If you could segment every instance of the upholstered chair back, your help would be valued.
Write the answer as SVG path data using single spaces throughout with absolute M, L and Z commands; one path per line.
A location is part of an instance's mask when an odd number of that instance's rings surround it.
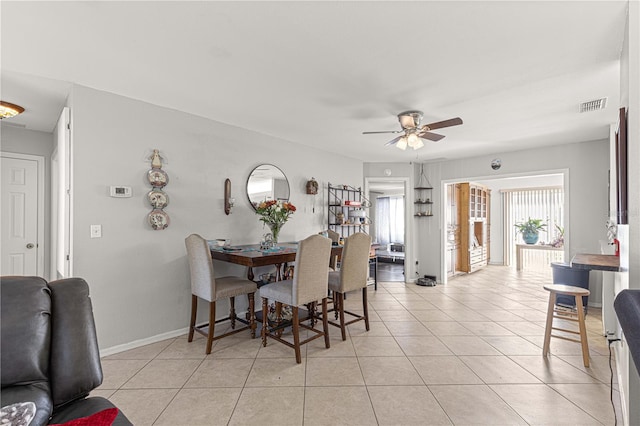
M 216 288 L 213 264 L 209 247 L 207 241 L 198 234 L 191 234 L 185 240 L 190 272 L 191 288 L 192 294 L 210 302 L 215 300 Z
M 297 306 L 320 300 L 327 297 L 328 287 L 328 264 L 331 252 L 331 239 L 318 235 L 311 235 L 311 236 L 299 242 L 296 258 L 292 290 L 292 296 L 293 304 Z
M 328 233 L 328 238 L 331 239 L 332 242 L 337 243 L 338 243 L 340 238 L 340 234 L 337 232 L 330 229 L 326 232 Z
M 366 286 L 368 277 L 369 267 L 369 257 L 371 246 L 371 237 L 367 234 L 359 232 L 351 235 L 346 239 L 342 254 L 342 258 L 340 270 L 340 280 L 343 293 L 362 288 Z

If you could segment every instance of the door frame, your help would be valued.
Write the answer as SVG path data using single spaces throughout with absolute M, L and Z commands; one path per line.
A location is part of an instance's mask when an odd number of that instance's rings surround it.
M 50 275 L 52 280 L 70 277 L 73 273 L 73 230 L 72 226 L 73 220 L 73 212 L 71 208 L 73 199 L 72 186 L 72 169 L 70 107 L 63 107 L 54 131 L 54 147 L 51 157 L 51 166 L 52 170 L 51 181 L 51 236 Z
M 414 276 L 414 264 L 408 260 L 413 258 L 413 240 L 411 237 L 413 234 L 413 211 L 408 207 L 413 205 L 413 191 L 410 191 L 410 177 L 364 177 L 364 194 L 368 199 L 370 190 L 370 183 L 388 183 L 386 182 L 402 183 L 404 187 L 404 204 L 405 222 L 404 237 L 405 243 L 404 282 L 411 282 L 415 280 L 408 278 Z M 376 226 L 374 220 L 373 226 Z M 370 235 L 372 233 L 370 228 Z
M 549 175 L 563 175 L 564 201 L 564 214 L 565 232 L 564 253 L 565 259 L 568 259 L 570 248 L 570 233 L 571 225 L 569 220 L 570 214 L 570 201 L 569 180 L 570 170 L 565 167 L 560 169 L 552 169 L 513 173 L 507 173 L 503 175 L 491 176 L 477 176 L 459 177 L 440 181 L 441 189 L 445 195 L 445 199 L 440 208 L 441 217 L 445 217 L 446 189 L 446 184 L 456 183 L 499 180 L 517 177 L 522 178 Z M 448 279 L 446 272 L 446 263 L 443 255 L 441 255 L 441 261 L 440 268 L 443 285 L 447 283 Z M 444 241 L 446 241 L 446 226 L 442 225 L 441 236 L 443 243 L 439 246 L 442 254 L 446 249 Z M 507 258 L 503 247 L 503 261 Z M 495 225 L 502 227 L 502 223 L 498 224 L 494 223 L 493 229 Z M 505 245 L 504 234 L 501 243 Z M 502 206 L 502 197 L 500 197 L 500 202 Z
M 45 176 L 45 157 L 38 155 L 16 153 L 0 151 L 0 157 L 9 158 L 32 161 L 36 161 L 38 174 L 37 179 L 37 224 L 36 222 L 37 229 L 36 233 L 37 237 L 36 275 L 44 277 L 45 272 L 44 263 L 46 247 L 44 227 L 45 219 L 44 208 L 45 196 L 44 192 Z

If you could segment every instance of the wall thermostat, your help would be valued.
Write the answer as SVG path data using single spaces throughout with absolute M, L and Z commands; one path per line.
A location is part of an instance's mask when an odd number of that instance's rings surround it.
M 127 198 L 132 197 L 132 191 L 131 187 L 123 186 L 110 186 L 110 195 L 111 197 L 122 198 Z

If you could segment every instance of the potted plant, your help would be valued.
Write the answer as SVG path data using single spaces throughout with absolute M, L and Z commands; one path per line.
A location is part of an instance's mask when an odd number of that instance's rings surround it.
M 533 219 L 529 218 L 527 221 L 520 223 L 516 223 L 515 225 L 517 232 L 521 233 L 523 239 L 526 244 L 533 244 L 537 243 L 539 236 L 539 231 L 545 230 L 547 224 L 544 224 L 542 219 Z
M 557 234 L 556 239 L 553 240 L 550 244 L 552 247 L 559 248 L 563 247 L 564 243 L 564 228 L 557 225 L 555 225 L 556 231 L 557 229 Z

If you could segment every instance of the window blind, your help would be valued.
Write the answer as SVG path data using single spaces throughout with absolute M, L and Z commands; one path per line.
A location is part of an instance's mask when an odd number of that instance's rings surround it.
M 524 243 L 521 234 L 517 233 L 514 225 L 530 219 L 542 219 L 546 225 L 545 230 L 539 233 L 539 243 L 549 244 L 560 235 L 557 226 L 564 230 L 564 191 L 562 187 L 546 187 L 541 188 L 502 190 L 503 206 L 505 265 L 511 265 L 515 263 L 515 245 Z M 543 259 L 542 262 L 559 260 L 555 259 Z

